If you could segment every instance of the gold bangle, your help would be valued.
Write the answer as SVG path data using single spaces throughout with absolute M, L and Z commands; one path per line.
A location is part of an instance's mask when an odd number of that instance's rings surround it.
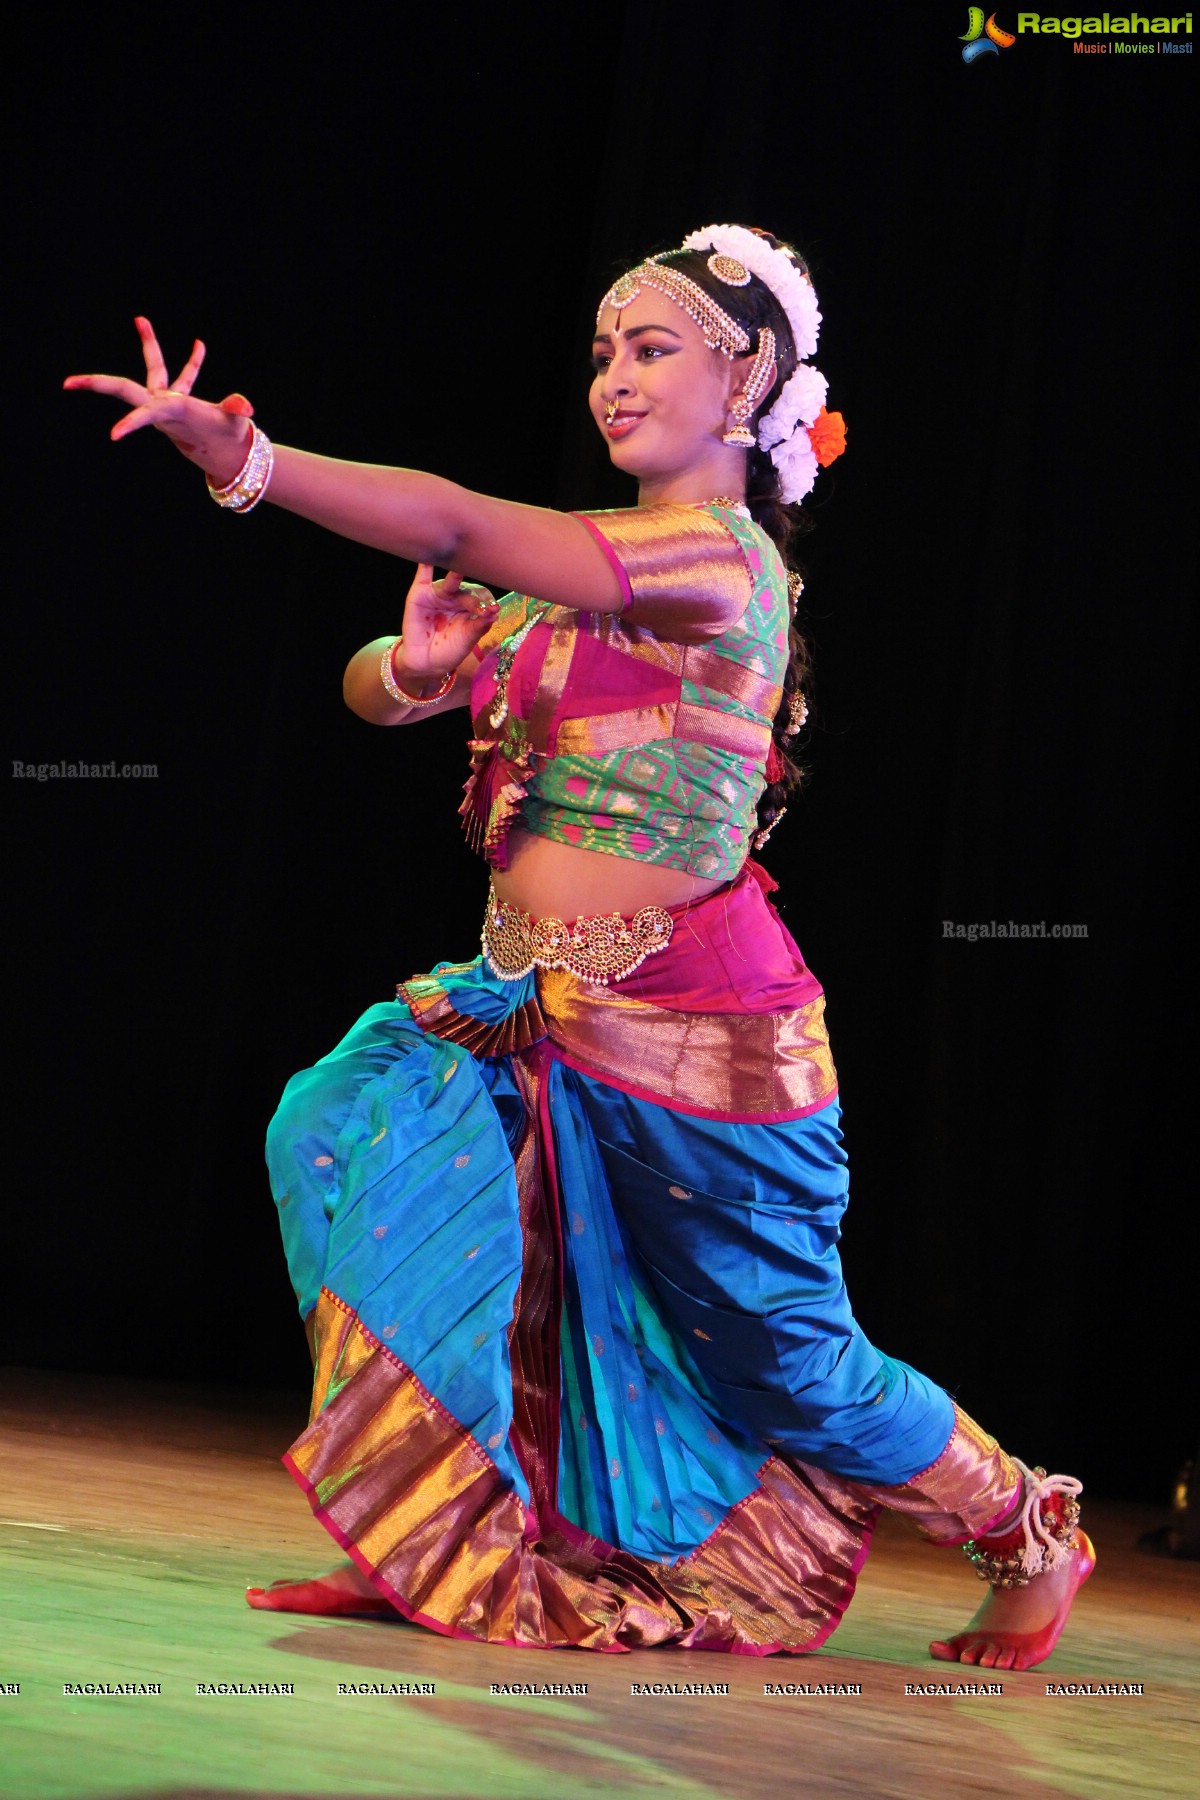
M 218 489 L 205 477 L 209 495 L 221 507 L 243 513 L 253 509 L 264 497 L 273 471 L 274 451 L 270 441 L 257 425 L 253 425 L 250 446 L 243 466 L 231 482 Z
M 402 643 L 402 638 L 396 638 L 389 646 L 382 656 L 380 667 L 380 675 L 383 686 L 391 698 L 403 705 L 420 707 L 432 705 L 444 698 L 453 687 L 457 674 L 456 670 L 447 671 L 440 687 L 434 694 L 423 698 L 416 697 L 403 690 L 396 681 L 393 670 L 392 661 L 395 649 Z

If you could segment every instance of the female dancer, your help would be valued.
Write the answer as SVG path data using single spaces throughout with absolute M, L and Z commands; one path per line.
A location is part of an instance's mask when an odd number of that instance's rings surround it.
M 326 1577 L 250 1590 L 251 1605 L 279 1610 L 401 1613 L 448 1634 L 515 1645 L 805 1651 L 824 1641 L 847 1605 L 880 1505 L 905 1513 L 933 1541 L 960 1544 L 992 1588 L 969 1628 L 931 1646 L 934 1656 L 1002 1668 L 1028 1668 L 1050 1653 L 1095 1555 L 1076 1525 L 1079 1484 L 1013 1460 L 923 1375 L 874 1349 L 851 1315 L 835 1246 L 848 1189 L 821 992 L 766 896 L 773 883 L 750 857 L 783 810 L 787 741 L 803 720 L 803 648 L 789 622 L 800 583 L 784 566 L 796 505 L 844 440 L 813 356 L 820 313 L 804 261 L 765 233 L 714 225 L 622 276 L 600 303 L 590 407 L 615 464 L 639 483 L 636 508 L 572 516 L 490 499 L 426 473 L 349 464 L 269 445 L 240 395 L 211 406 L 192 397 L 203 345 L 172 385 L 149 323 L 140 319 L 146 382 L 92 375 L 68 380 L 127 403 L 113 438 L 153 424 L 204 470 L 218 503 L 246 512 L 264 498 L 342 534 L 419 562 L 399 637 L 367 644 L 346 669 L 347 703 L 382 725 L 467 706 L 474 736 L 463 823 L 492 870 L 480 958 L 411 979 L 286 1089 L 267 1151 L 290 1267 L 317 1364 L 311 1423 L 286 1460 L 350 1562 Z M 499 602 L 467 576 L 513 590 Z

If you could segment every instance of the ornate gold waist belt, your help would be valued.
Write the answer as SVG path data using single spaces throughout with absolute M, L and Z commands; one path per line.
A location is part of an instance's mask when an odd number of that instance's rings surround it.
M 530 914 L 500 900 L 492 889 L 489 893 L 482 934 L 483 951 L 494 973 L 506 981 L 525 977 L 534 967 L 567 971 L 582 979 L 604 985 L 621 980 L 633 972 L 647 956 L 664 950 L 672 938 L 674 923 L 669 912 L 658 906 L 645 906 L 629 919 L 617 914 L 577 918 L 572 925 L 556 917 L 533 918 Z

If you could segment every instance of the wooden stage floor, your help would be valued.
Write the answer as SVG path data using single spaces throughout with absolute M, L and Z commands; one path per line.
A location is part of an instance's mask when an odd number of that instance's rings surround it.
M 1200 1565 L 1153 1559 L 1134 1550 L 1137 1533 L 1160 1520 L 1147 1509 L 1087 1502 L 1086 1519 L 1101 1561 L 1058 1651 L 1040 1671 L 1003 1675 L 1000 1696 L 906 1694 L 906 1684 L 996 1679 L 985 1672 L 931 1662 L 923 1646 L 973 1611 L 979 1585 L 956 1552 L 934 1552 L 885 1519 L 847 1619 L 827 1648 L 809 1657 L 758 1659 L 651 1651 L 622 1656 L 485 1650 L 392 1622 L 295 1620 L 248 1610 L 241 1590 L 279 1575 L 310 1574 L 337 1559 L 277 1457 L 302 1425 L 302 1400 L 10 1371 L 0 1377 L 2 1622 L 0 1650 L 0 1791 L 7 1800 L 353 1800 L 362 1795 L 436 1800 L 825 1800 L 1012 1795 L 1024 1800 L 1154 1800 L 1200 1792 L 1195 1617 Z M 515 1697 L 490 1691 L 502 1683 L 587 1683 L 586 1697 Z M 729 1683 L 727 1695 L 633 1696 L 631 1683 Z M 805 1697 L 765 1696 L 765 1682 L 831 1684 L 861 1691 Z M 433 1684 L 432 1694 L 338 1694 L 339 1683 Z M 159 1694 L 64 1694 L 65 1684 L 161 1684 Z M 293 1693 L 198 1694 L 198 1685 L 291 1684 Z M 1142 1684 L 1139 1694 L 1047 1693 L 1047 1685 Z

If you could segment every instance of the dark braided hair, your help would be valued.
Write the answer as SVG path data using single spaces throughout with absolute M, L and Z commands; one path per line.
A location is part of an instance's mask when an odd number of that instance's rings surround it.
M 755 413 L 755 422 L 770 408 L 799 363 L 790 323 L 774 294 L 754 275 L 745 287 L 733 287 L 719 280 L 708 267 L 708 250 L 673 250 L 655 259 L 676 267 L 750 332 L 752 350 L 757 349 L 759 328 L 767 324 L 775 335 L 777 378 Z M 805 772 L 793 759 L 789 746 L 795 739 L 783 736 L 792 720 L 792 696 L 798 694 L 809 700 L 812 668 L 809 649 L 797 623 L 798 605 L 793 611 L 789 631 L 789 661 L 784 677 L 782 701 L 773 726 L 775 780 L 770 779 L 758 803 L 758 832 L 768 831 L 783 813 L 788 796 L 800 786 Z M 776 545 L 786 569 L 803 579 L 804 571 L 795 554 L 796 541 L 812 528 L 813 520 L 801 505 L 782 502 L 778 472 L 769 454 L 756 446 L 748 451 L 746 501 L 752 517 Z M 773 248 L 782 250 L 802 274 L 808 275 L 808 266 L 798 252 L 767 232 L 756 232 Z

